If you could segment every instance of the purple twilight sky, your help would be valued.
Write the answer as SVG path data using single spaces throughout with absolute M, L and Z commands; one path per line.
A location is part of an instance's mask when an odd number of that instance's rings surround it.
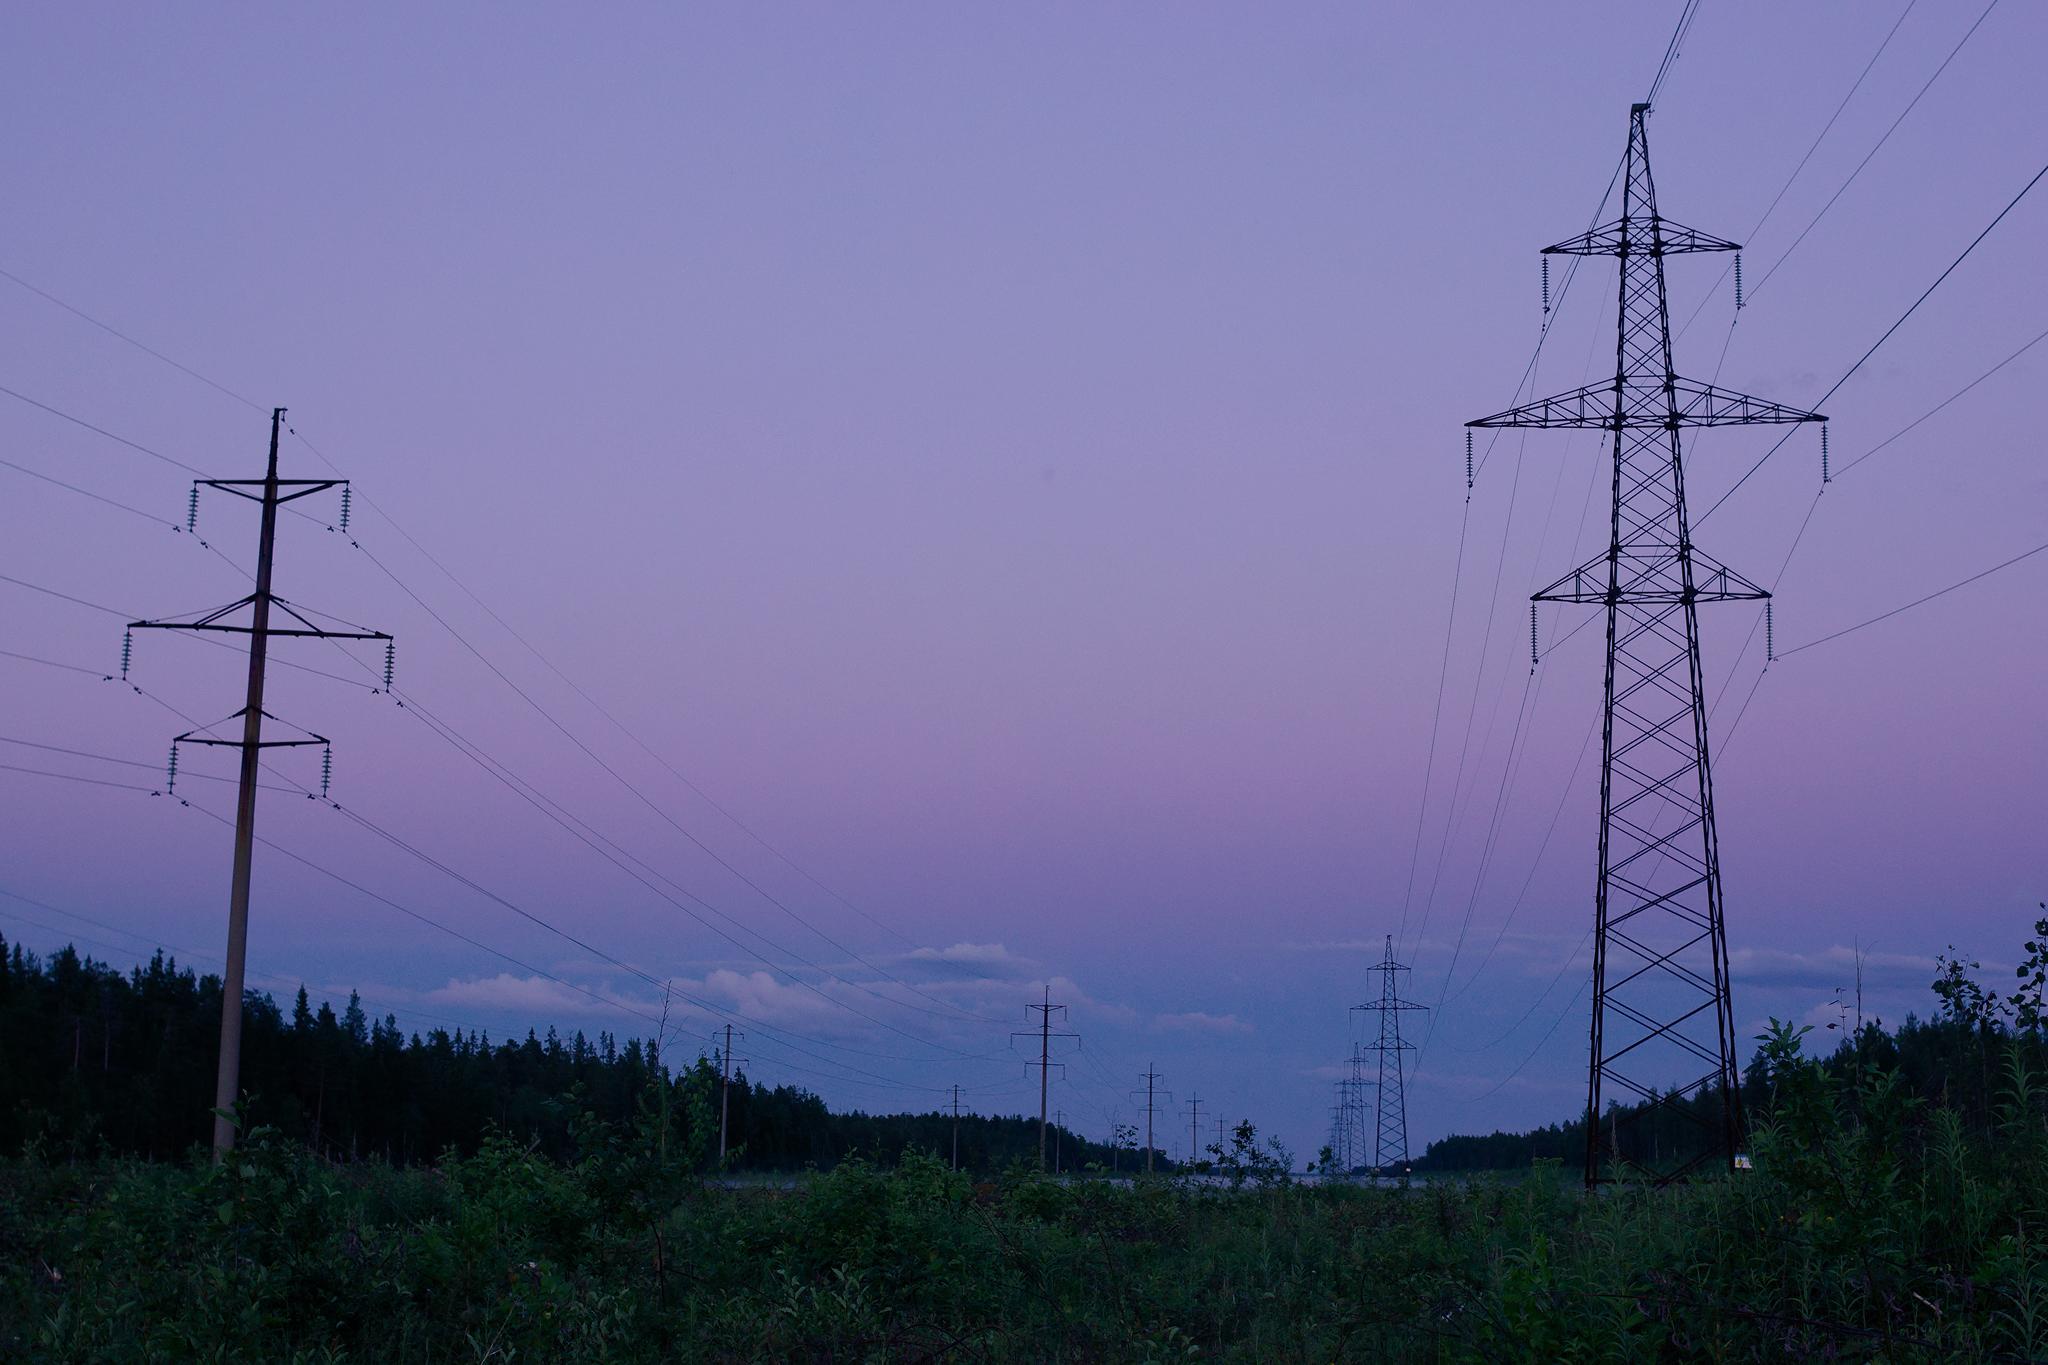
M 1597 443 L 1552 432 L 1491 438 L 1467 511 L 1461 423 L 1513 404 L 1541 324 L 1537 249 L 1587 226 L 1681 6 L 1677 5 L 681 6 L 13 7 L 0 92 L 0 575 L 5 628 L 0 931 L 43 950 L 71 937 L 123 965 L 159 942 L 210 968 L 224 939 L 231 757 L 188 750 L 176 800 L 19 770 L 155 787 L 169 736 L 240 707 L 240 660 L 189 638 L 138 634 L 132 691 L 112 682 L 124 618 L 201 610 L 247 592 L 254 515 L 215 496 L 182 533 L 188 475 L 260 475 L 270 406 L 290 407 L 285 474 L 356 480 L 352 547 L 328 498 L 283 521 L 277 590 L 291 600 L 396 633 L 399 704 L 372 689 L 378 650 L 282 642 L 266 709 L 334 740 L 336 810 L 289 790 L 318 777 L 318 752 L 281 751 L 260 813 L 252 983 L 362 996 L 409 1027 L 651 1031 L 662 979 L 709 1008 L 677 1006 L 685 1048 L 734 1017 L 758 1078 L 806 1083 L 837 1105 L 929 1107 L 956 1081 L 979 1109 L 1018 1112 L 1037 1098 L 1008 1036 L 1048 980 L 1080 1035 L 1053 1102 L 1099 1135 L 1154 1061 L 1179 1101 L 1257 1121 L 1312 1155 L 1383 937 L 1396 932 L 1432 1021 L 1409 1094 L 1415 1137 L 1551 1121 L 1581 1103 L 1598 766 L 1599 630 L 1580 631 L 1529 673 L 1527 594 L 1600 547 L 1605 489 Z M 1704 613 L 1737 1020 L 1822 1019 L 1864 947 L 1866 1007 L 1892 1020 L 1928 1006 L 1934 955 L 1952 941 L 1999 975 L 2048 890 L 2046 554 L 1769 668 L 1753 606 Z M 1722 257 L 1672 263 L 1679 369 L 1800 407 L 1816 401 L 2041 167 L 2048 10 L 2035 4 L 1705 3 L 1660 94 L 1650 138 L 1665 213 L 1749 244 L 1739 327 Z M 2048 372 L 2043 344 L 1897 435 L 2048 327 L 2048 188 L 2029 196 L 1827 405 L 1837 479 L 1819 499 L 1819 433 L 1802 428 L 1720 509 L 1708 509 L 1783 431 L 1701 433 L 1688 448 L 1701 546 L 1776 590 L 1780 651 L 1901 605 L 2042 543 L 2048 498 L 2030 402 Z M 1613 264 L 1593 262 L 1566 295 L 1523 396 L 1571 388 L 1612 363 Z M 1581 609 L 1544 609 L 1543 638 L 1560 641 Z

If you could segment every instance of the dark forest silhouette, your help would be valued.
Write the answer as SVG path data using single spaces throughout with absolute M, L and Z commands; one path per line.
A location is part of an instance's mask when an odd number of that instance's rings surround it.
M 618 1125 L 634 1121 L 666 1076 L 687 1141 L 715 1152 L 719 1074 L 709 1059 L 695 1054 L 664 1069 L 654 1040 L 548 1032 L 493 1042 L 486 1034 L 455 1029 L 406 1034 L 392 1016 L 372 1018 L 353 993 L 339 1014 L 325 1001 L 314 1007 L 302 987 L 289 1013 L 263 992 L 245 994 L 244 1126 L 268 1125 L 337 1160 L 376 1158 L 404 1166 L 434 1160 L 449 1150 L 473 1154 L 493 1129 L 560 1159 L 575 1151 L 577 1123 L 587 1116 Z M 222 989 L 220 977 L 183 968 L 162 953 L 125 973 L 66 947 L 44 958 L 0 939 L 0 1153 L 35 1144 L 48 1156 L 126 1155 L 174 1158 L 207 1141 Z M 890 1165 L 911 1149 L 951 1157 L 952 1114 L 832 1112 L 818 1096 L 794 1085 L 768 1086 L 736 1070 L 730 1088 L 731 1167 L 761 1170 L 827 1169 L 855 1153 Z M 958 1130 L 961 1165 L 983 1171 L 1037 1156 L 1037 1119 L 961 1114 Z M 1143 1157 L 1061 1131 L 1058 1140 L 1065 1167 L 1131 1165 Z

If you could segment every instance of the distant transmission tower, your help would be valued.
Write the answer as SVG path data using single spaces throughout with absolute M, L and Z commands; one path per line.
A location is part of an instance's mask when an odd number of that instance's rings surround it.
M 1151 1064 L 1142 1076 L 1146 1083 L 1144 1090 L 1131 1092 L 1134 1099 L 1142 1095 L 1145 1103 L 1146 1124 L 1145 1129 L 1145 1170 L 1149 1173 L 1153 1171 L 1156 1148 L 1154 1136 L 1154 1123 L 1157 1098 L 1163 1094 L 1170 1104 L 1173 1098 L 1172 1093 L 1157 1084 L 1162 1077 L 1156 1070 L 1156 1064 Z
M 169 783 L 174 788 L 179 744 L 239 748 L 240 768 L 219 1053 L 214 1104 L 213 1147 L 216 1163 L 233 1148 L 236 1133 L 231 1114 L 239 1096 L 240 1048 L 257 781 L 264 748 L 320 746 L 332 755 L 326 738 L 302 731 L 297 739 L 263 739 L 264 699 L 268 647 L 271 637 L 384 641 L 387 645 L 384 682 L 387 691 L 391 681 L 390 635 L 375 631 L 321 628 L 271 590 L 278 510 L 282 504 L 338 487 L 343 489 L 340 525 L 346 530 L 349 500 L 347 480 L 285 480 L 278 477 L 279 435 L 285 408 L 273 410 L 266 475 L 262 479 L 196 481 L 192 491 L 187 527 L 197 515 L 199 488 L 211 488 L 260 503 L 261 508 L 256 577 L 252 594 L 191 620 L 135 621 L 128 628 L 245 634 L 250 640 L 245 707 L 228 719 L 242 721 L 240 739 L 217 738 L 195 730 L 172 739 Z M 289 618 L 286 625 L 271 625 L 273 608 Z M 323 760 L 322 796 L 326 794 L 330 758 Z M 250 609 L 246 623 L 233 618 L 245 607 Z M 127 671 L 127 648 L 124 643 L 123 677 Z
M 1339 1169 L 1349 1174 L 1366 1160 L 1366 1093 L 1374 1083 L 1365 1075 L 1366 1049 L 1355 1041 L 1349 1061 L 1349 1074 L 1335 1082 L 1336 1101 L 1332 1109 L 1332 1122 L 1329 1146 Z
M 1351 1136 L 1350 1109 L 1347 1096 L 1346 1081 L 1340 1080 L 1335 1085 L 1337 1099 L 1331 1110 L 1331 1123 L 1327 1145 L 1333 1165 L 1338 1169 L 1348 1172 L 1350 1167 Z
M 1402 1012 L 1426 1009 L 1423 1005 L 1400 998 L 1397 975 L 1412 969 L 1395 961 L 1391 935 L 1388 935 L 1383 959 L 1371 969 L 1382 976 L 1381 998 L 1351 1008 L 1360 1011 L 1376 1011 L 1380 1017 L 1377 1040 L 1362 1050 L 1377 1053 L 1376 1103 L 1373 1123 L 1371 1172 L 1375 1174 L 1404 1173 L 1409 1161 L 1406 1126 L 1403 1054 L 1415 1047 L 1402 1038 L 1399 1020 Z
M 1664 220 L 1657 211 L 1646 142 L 1647 104 L 1633 105 L 1619 219 L 1546 249 L 1546 254 L 1619 257 L 1617 369 L 1613 379 L 1469 423 L 1474 427 L 1588 428 L 1612 431 L 1611 543 L 1602 554 L 1533 596 L 1536 602 L 1600 603 L 1606 607 L 1606 675 L 1585 1173 L 1589 1187 L 1626 1165 L 1661 1185 L 1709 1164 L 1733 1169 L 1741 1118 L 1696 609 L 1701 601 L 1762 600 L 1768 593 L 1697 550 L 1689 538 L 1680 437 L 1681 428 L 1820 421 L 1824 418 L 1677 376 L 1673 368 L 1664 275 L 1667 254 L 1739 250 L 1738 245 Z M 1638 1118 L 1669 1111 L 1698 1126 L 1700 1142 L 1678 1152 L 1660 1151 L 1615 1115 L 1602 1135 L 1601 1105 L 1608 1081 L 1643 1104 Z
M 1052 1068 L 1064 1066 L 1050 1062 L 1050 1043 L 1053 1038 L 1074 1038 L 1078 1047 L 1079 1034 L 1072 1032 L 1051 1030 L 1050 1023 L 1056 1011 L 1064 1018 L 1067 1009 L 1066 1005 L 1050 1003 L 1048 983 L 1042 1004 L 1028 1005 L 1027 1009 L 1041 1013 L 1040 1028 L 1026 1032 L 1016 1032 L 1011 1035 L 1013 1047 L 1015 1038 L 1036 1035 L 1042 1045 L 1038 1061 L 1026 1063 L 1027 1069 L 1034 1066 L 1040 1070 L 1040 1105 L 1038 1125 L 1040 1171 L 1047 1170 L 1047 1146 L 1049 1078 Z
M 1366 1054 L 1362 1045 L 1354 1041 L 1350 1062 L 1350 1073 L 1340 1084 L 1344 1091 L 1344 1101 L 1347 1109 L 1346 1126 L 1351 1145 L 1345 1156 L 1345 1171 L 1354 1170 L 1365 1161 L 1365 1134 L 1367 1130 L 1367 1093 L 1375 1083 L 1365 1074 Z

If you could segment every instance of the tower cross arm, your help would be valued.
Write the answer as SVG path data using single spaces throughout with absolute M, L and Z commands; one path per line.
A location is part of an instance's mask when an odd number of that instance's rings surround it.
M 1669 255 L 1708 252 L 1741 251 L 1741 244 L 1661 218 L 1653 217 L 1648 219 L 1616 220 L 1569 239 L 1544 248 L 1542 254 L 1590 256 L 1636 254 Z
M 1692 545 L 1685 550 L 1691 564 L 1689 575 L 1673 574 L 1673 559 L 1668 551 L 1645 551 L 1636 547 L 1621 548 L 1596 556 L 1531 596 L 1531 601 L 1570 603 L 1626 603 L 1649 605 L 1770 599 L 1771 593 Z
M 329 489 L 349 485 L 349 479 L 314 480 L 260 479 L 243 479 L 238 480 L 196 480 L 196 486 L 211 488 L 253 501 L 262 502 L 266 498 L 265 488 L 277 489 L 273 501 L 279 505 Z
M 256 634 L 260 628 L 253 621 L 249 624 L 235 624 L 224 619 L 234 612 L 256 604 L 257 596 L 252 594 L 192 620 L 130 621 L 128 629 L 157 629 L 249 634 Z M 347 640 L 388 641 L 393 638 L 388 632 L 369 630 L 337 630 L 320 627 L 283 600 L 271 595 L 270 604 L 299 623 L 296 627 L 264 624 L 260 629 L 263 634 L 274 637 L 292 637 Z
M 1801 410 L 1679 376 L 1664 382 L 1610 382 L 1585 386 L 1466 423 L 1472 428 L 1505 428 L 1628 429 L 1795 423 L 1825 421 L 1825 415 Z

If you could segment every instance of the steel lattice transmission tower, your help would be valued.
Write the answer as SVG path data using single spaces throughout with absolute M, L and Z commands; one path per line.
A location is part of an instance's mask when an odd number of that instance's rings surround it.
M 1392 936 L 1388 935 L 1383 959 L 1371 969 L 1381 975 L 1381 998 L 1352 1007 L 1354 1011 L 1373 1011 L 1379 1013 L 1378 1039 L 1363 1050 L 1377 1053 L 1376 1103 L 1373 1124 L 1370 1170 L 1373 1174 L 1405 1174 L 1409 1160 L 1406 1125 L 1403 1053 L 1414 1050 L 1414 1044 L 1403 1040 L 1399 1021 L 1402 1013 L 1428 1008 L 1400 997 L 1397 974 L 1412 970 L 1394 959 Z M 1364 1148 L 1363 1118 L 1360 1114 L 1359 1147 Z
M 1606 551 L 1533 596 L 1536 602 L 1602 603 L 1606 610 L 1606 670 L 1585 1178 L 1590 1186 L 1626 1167 L 1660 1184 L 1714 1163 L 1732 1170 L 1742 1124 L 1696 609 L 1700 602 L 1766 599 L 1769 593 L 1699 551 L 1690 541 L 1680 437 L 1684 428 L 1821 421 L 1825 418 L 1680 377 L 1673 369 L 1664 272 L 1666 255 L 1739 249 L 1738 244 L 1675 224 L 1658 214 L 1646 141 L 1647 104 L 1632 106 L 1619 219 L 1546 249 L 1546 254 L 1619 257 L 1617 367 L 1613 379 L 1469 423 L 1474 427 L 1588 428 L 1612 431 L 1612 534 Z M 1611 1114 L 1602 1133 L 1602 1099 L 1641 1102 L 1631 1123 Z

